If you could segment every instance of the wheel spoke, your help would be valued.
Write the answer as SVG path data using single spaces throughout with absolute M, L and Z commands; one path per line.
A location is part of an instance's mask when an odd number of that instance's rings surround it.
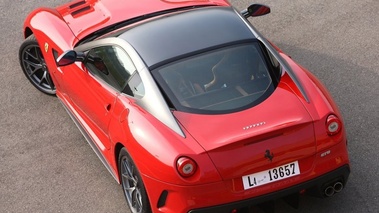
M 46 81 L 50 87 L 50 88 L 54 88 L 54 84 L 52 80 L 51 81 L 51 77 L 49 73 L 47 71 L 46 74 Z
M 135 194 L 134 199 L 135 207 L 138 212 L 141 210 L 143 205 L 142 202 L 141 194 L 140 194 L 138 190 Z
M 125 176 L 126 175 L 131 179 L 133 176 L 133 174 L 130 168 L 131 167 L 130 163 L 126 160 L 125 159 L 123 163 L 125 174 L 126 172 Z
M 125 189 L 128 193 L 132 194 L 136 189 L 136 187 L 125 187 Z
M 133 173 L 134 169 L 133 165 L 131 165 L 129 161 L 126 161 L 127 165 L 126 167 L 128 174 L 131 178 L 133 177 Z
M 29 60 L 24 60 L 24 64 L 25 63 L 30 66 L 37 68 L 35 69 L 42 68 L 42 64 L 39 62 L 40 63 L 35 63 Z
M 43 74 L 41 78 L 40 79 L 39 85 L 43 86 L 42 85 L 45 80 L 46 82 L 46 72 L 43 72 Z
M 132 179 L 128 174 L 124 173 L 123 172 L 122 177 L 128 180 L 132 180 Z
M 35 49 L 37 48 L 32 48 L 35 50 L 35 55 L 31 53 L 32 49 L 31 47 L 31 50 L 30 48 L 28 52 L 28 50 L 26 51 L 25 52 L 26 55 L 32 57 L 34 60 L 39 61 L 40 61 L 40 58 L 38 54 L 37 54 Z
M 29 74 L 30 77 L 31 75 L 31 77 L 35 75 L 39 72 L 42 71 L 43 73 L 42 68 L 36 68 L 35 66 L 33 70 L 30 66 L 29 72 L 30 71 L 31 72 L 27 74 Z M 41 80 L 40 78 L 39 80 Z

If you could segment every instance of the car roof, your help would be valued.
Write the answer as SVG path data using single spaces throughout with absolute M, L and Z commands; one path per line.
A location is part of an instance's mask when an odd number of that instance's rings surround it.
M 202 6 L 211 5 L 228 6 L 230 5 L 227 0 L 193 0 L 189 1 L 185 0 L 140 0 L 136 1 L 124 0 L 76 0 L 55 8 L 69 26 L 76 37 L 80 40 L 92 33 L 114 24 L 146 15 L 168 10 L 172 10 L 176 8 L 182 8 L 194 6 Z
M 254 39 L 254 35 L 243 20 L 232 7 L 206 7 L 164 16 L 138 25 L 122 33 L 119 37 L 127 41 L 133 46 L 150 69 L 163 63 L 167 63 L 170 60 L 174 60 L 192 53 L 205 50 L 211 48 L 243 41 Z

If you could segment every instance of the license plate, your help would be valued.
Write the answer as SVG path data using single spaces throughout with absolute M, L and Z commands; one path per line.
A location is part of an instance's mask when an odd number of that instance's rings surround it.
M 248 175 L 242 177 L 243 185 L 245 190 L 277 181 L 291 177 L 295 176 L 300 174 L 300 171 L 298 161 L 296 161 L 291 163 L 274 168 L 267 170 Z

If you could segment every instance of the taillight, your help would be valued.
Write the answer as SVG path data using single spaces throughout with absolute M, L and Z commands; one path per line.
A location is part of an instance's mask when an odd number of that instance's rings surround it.
M 342 123 L 338 117 L 334 115 L 330 115 L 327 117 L 326 124 L 326 128 L 328 135 L 332 135 L 330 136 L 337 134 L 341 131 L 342 127 Z
M 197 167 L 195 161 L 188 157 L 180 157 L 177 161 L 177 169 L 179 173 L 182 177 L 189 177 L 195 174 Z

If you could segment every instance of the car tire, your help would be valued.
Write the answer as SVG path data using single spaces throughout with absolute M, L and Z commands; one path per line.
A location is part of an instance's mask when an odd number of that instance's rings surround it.
M 19 61 L 22 68 L 23 72 L 28 79 L 33 85 L 35 87 L 40 91 L 46 94 L 51 95 L 56 95 L 56 89 L 48 69 L 44 58 L 42 52 L 36 39 L 34 35 L 30 35 L 21 45 L 19 51 Z
M 126 149 L 122 148 L 119 153 L 118 166 L 120 181 L 126 200 L 130 209 L 131 213 L 150 213 L 151 211 L 149 202 L 147 194 L 140 174 L 135 164 Z

